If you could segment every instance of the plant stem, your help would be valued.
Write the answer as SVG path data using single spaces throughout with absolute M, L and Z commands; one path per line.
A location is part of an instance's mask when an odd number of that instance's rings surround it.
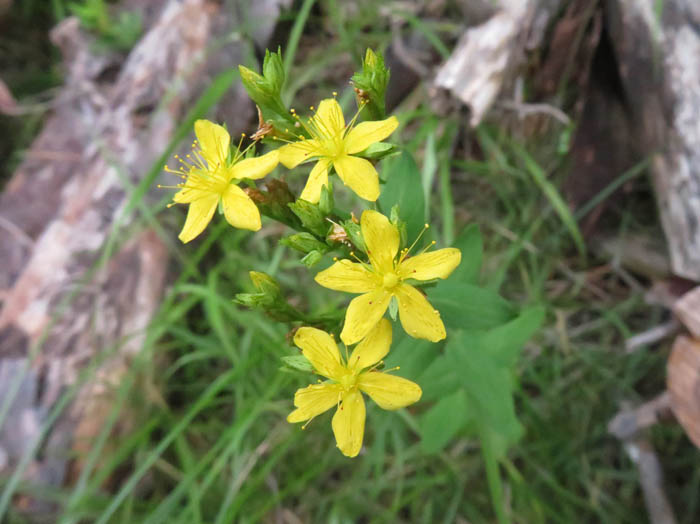
M 499 524 L 510 524 L 511 521 L 505 510 L 503 499 L 503 490 L 499 471 L 498 462 L 494 454 L 490 440 L 483 430 L 481 432 L 481 447 L 485 465 L 488 485 L 494 510 Z

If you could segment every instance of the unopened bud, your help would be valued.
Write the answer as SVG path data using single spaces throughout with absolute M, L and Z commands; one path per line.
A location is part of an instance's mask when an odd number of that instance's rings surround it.
M 289 207 L 302 223 L 305 228 L 319 237 L 325 237 L 329 229 L 330 224 L 325 220 L 325 216 L 317 205 L 299 198 L 295 202 L 288 204 Z
M 274 297 L 281 297 L 281 289 L 279 283 L 272 277 L 262 272 L 250 271 L 249 275 L 254 286 L 258 292 L 270 295 Z
M 317 251 L 324 253 L 328 251 L 329 247 L 311 234 L 306 232 L 295 234 L 282 238 L 279 243 L 297 250 L 303 253 L 307 254 L 313 251 Z

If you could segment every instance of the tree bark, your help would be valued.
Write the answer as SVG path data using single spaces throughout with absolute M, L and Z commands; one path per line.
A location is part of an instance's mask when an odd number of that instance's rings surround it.
M 619 65 L 620 74 L 629 108 L 635 121 L 635 138 L 646 151 L 652 152 L 653 158 L 651 170 L 661 219 L 668 242 L 673 271 L 678 275 L 700 281 L 700 124 L 700 11 L 700 5 L 694 0 L 667 0 L 661 3 L 650 0 L 607 0 L 606 5 L 606 20 Z M 655 6 L 661 6 L 661 12 L 655 11 Z
M 238 7 L 249 18 L 240 18 L 209 0 L 150 0 L 134 4 L 144 11 L 145 34 L 125 59 L 117 54 L 96 51 L 93 40 L 80 27 L 77 19 L 67 19 L 54 30 L 52 37 L 63 53 L 67 80 L 55 102 L 53 112 L 0 198 L 0 424 L 0 472 L 11 471 L 34 446 L 40 449 L 22 477 L 38 485 L 59 485 L 64 481 L 70 449 L 78 435 L 83 449 L 101 428 L 100 420 L 109 414 L 109 392 L 127 371 L 130 361 L 141 349 L 148 325 L 158 306 L 166 279 L 167 243 L 149 229 L 137 234 L 126 232 L 136 221 L 137 215 L 129 208 L 130 188 L 137 186 L 165 150 L 194 99 L 202 92 L 213 75 L 231 67 L 250 54 L 254 42 L 224 40 L 235 25 L 255 19 L 254 41 L 265 42 L 272 33 L 280 6 L 289 4 L 289 0 L 263 0 L 250 7 L 243 1 Z M 239 85 L 221 99 L 219 110 L 233 132 L 247 130 L 254 116 L 253 106 Z M 96 358 L 103 362 L 43 439 L 40 433 L 50 411 L 68 387 L 77 383 L 80 373 Z M 130 236 L 104 264 L 100 264 L 105 244 L 114 234 L 116 239 Z M 40 513 L 47 508 L 29 504 Z

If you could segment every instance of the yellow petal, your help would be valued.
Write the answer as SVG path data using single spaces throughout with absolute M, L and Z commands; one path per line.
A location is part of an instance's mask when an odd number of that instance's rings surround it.
M 353 370 L 358 371 L 362 369 L 367 368 L 375 364 L 388 354 L 391 345 L 392 337 L 392 329 L 391 324 L 386 318 L 382 318 L 363 340 L 356 346 L 348 361 L 348 367 Z
M 286 168 L 291 169 L 303 162 L 317 156 L 321 156 L 322 152 L 319 144 L 316 140 L 310 139 L 306 139 L 283 146 L 278 150 L 279 160 Z
M 211 220 L 214 213 L 218 205 L 219 196 L 215 194 L 207 194 L 207 195 L 191 202 L 189 206 L 187 217 L 183 228 L 178 237 L 183 243 L 187 243 L 199 235 L 206 227 Z
M 223 194 L 222 199 L 224 214 L 226 219 L 233 227 L 255 231 L 261 229 L 261 219 L 259 211 L 257 207 L 247 194 L 239 187 L 233 184 L 229 184 Z
M 341 137 L 345 129 L 345 122 L 341 107 L 335 99 L 325 99 L 320 102 L 317 112 L 314 117 L 314 123 L 320 133 L 329 138 L 336 137 Z
M 371 201 L 376 201 L 380 194 L 378 173 L 372 164 L 367 160 L 362 158 L 345 155 L 334 160 L 333 164 L 338 175 L 346 186 L 351 188 L 357 195 L 366 200 Z
M 361 450 L 364 432 L 365 418 L 366 414 L 364 400 L 361 393 L 355 390 L 344 396 L 341 403 L 332 420 L 332 426 L 338 447 L 345 456 L 354 457 L 358 455 Z
M 244 159 L 236 163 L 233 167 L 233 174 L 232 178 L 237 179 L 241 179 L 246 178 L 254 180 L 262 178 L 275 169 L 279 161 L 279 152 L 275 150 L 261 156 Z
M 320 414 L 337 405 L 341 396 L 342 387 L 338 384 L 315 384 L 296 391 L 294 399 L 295 410 L 288 415 L 287 421 L 291 423 L 299 422 L 311 419 Z
M 354 263 L 346 259 L 335 263 L 327 269 L 318 273 L 314 279 L 317 283 L 327 288 L 339 291 L 354 293 L 366 293 L 377 288 L 377 283 L 375 280 L 375 275 L 369 271 L 361 263 Z
M 360 341 L 373 329 L 382 317 L 388 306 L 392 294 L 382 289 L 356 297 L 352 300 L 349 305 L 346 313 L 344 326 L 340 336 L 342 341 L 347 345 L 350 345 Z
M 314 368 L 316 372 L 330 379 L 335 379 L 343 375 L 345 370 L 341 363 L 341 357 L 334 339 L 327 333 L 319 329 L 308 327 L 302 327 L 297 330 L 294 338 L 294 342 L 298 347 L 302 349 L 303 355 L 307 358 Z
M 394 259 L 398 251 L 400 239 L 398 230 L 394 225 L 390 223 L 389 219 L 377 211 L 371 210 L 365 210 L 361 217 L 361 232 L 367 248 L 370 261 L 380 274 L 387 273 L 393 271 L 394 265 Z
M 399 315 L 401 323 L 405 331 L 412 337 L 424 339 L 434 342 L 444 339 L 446 336 L 445 328 L 438 311 L 433 308 L 421 292 L 409 285 L 402 284 L 397 287 L 396 294 L 399 305 Z
M 173 202 L 181 204 L 189 203 L 207 197 L 213 194 L 213 192 L 202 189 L 207 187 L 207 179 L 199 174 L 192 171 L 188 176 L 186 183 L 173 197 Z
M 320 199 L 322 187 L 328 185 L 328 171 L 330 163 L 330 160 L 322 157 L 315 165 L 308 178 L 305 186 L 300 196 L 300 198 L 312 203 L 318 203 Z
M 214 170 L 218 166 L 224 165 L 228 157 L 230 141 L 230 135 L 224 127 L 207 120 L 197 120 L 194 125 L 195 132 L 201 151 L 201 155 L 207 163 L 210 169 Z
M 461 253 L 459 249 L 453 248 L 445 248 L 436 251 L 423 253 L 413 257 L 407 258 L 399 267 L 397 273 L 402 279 L 411 278 L 418 280 L 429 280 L 437 278 L 446 279 L 459 264 L 461 260 Z
M 359 153 L 374 143 L 379 142 L 391 135 L 398 126 L 398 120 L 393 116 L 387 119 L 379 121 L 369 121 L 360 123 L 350 130 L 345 139 L 345 150 L 347 154 Z
M 366 393 L 382 408 L 388 410 L 396 410 L 414 403 L 418 401 L 422 395 L 422 391 L 418 384 L 404 378 L 380 372 L 373 372 L 361 373 L 358 379 L 358 386 L 360 390 Z

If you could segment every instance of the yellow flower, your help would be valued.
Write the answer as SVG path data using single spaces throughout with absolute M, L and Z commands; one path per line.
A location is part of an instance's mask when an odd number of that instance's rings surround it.
M 166 170 L 182 177 L 186 181 L 176 186 L 181 190 L 172 197 L 175 204 L 190 204 L 186 220 L 179 237 L 183 243 L 189 242 L 201 233 L 211 220 L 216 209 L 221 202 L 226 220 L 234 227 L 256 231 L 261 228 L 261 220 L 259 210 L 246 193 L 236 184 L 243 179 L 260 179 L 273 170 L 278 164 L 278 151 L 273 151 L 259 157 L 243 159 L 244 152 L 237 148 L 231 158 L 230 153 L 230 136 L 225 128 L 206 120 L 197 120 L 194 127 L 197 140 L 193 146 L 193 153 L 183 160 L 176 156 L 182 166 L 173 171 L 166 166 Z
M 307 160 L 318 159 L 310 174 L 300 198 L 316 204 L 319 201 L 322 187 L 328 183 L 328 171 L 332 166 L 345 185 L 349 186 L 358 196 L 370 201 L 376 201 L 380 193 L 378 174 L 371 162 L 355 155 L 374 143 L 379 142 L 389 136 L 398 127 L 398 120 L 394 117 L 379 121 L 369 121 L 354 125 L 354 119 L 346 126 L 342 110 L 335 99 L 326 99 L 320 102 L 317 112 L 304 126 L 312 138 L 288 144 L 279 149 L 281 163 L 290 169 Z
M 352 344 L 362 339 L 377 323 L 387 310 L 392 297 L 396 297 L 401 324 L 409 335 L 435 342 L 446 337 L 445 328 L 438 311 L 434 309 L 420 291 L 404 281 L 410 279 L 421 281 L 448 277 L 461 261 L 461 252 L 455 248 L 447 248 L 408 257 L 409 249 L 404 249 L 397 260 L 400 239 L 398 230 L 383 214 L 367 209 L 361 216 L 361 232 L 366 246 L 370 264 L 354 263 L 347 259 L 338 261 L 329 268 L 316 275 L 315 279 L 320 285 L 335 290 L 362 294 L 350 301 L 341 335 L 344 344 Z
M 331 381 L 297 390 L 294 399 L 295 410 L 288 415 L 287 422 L 294 423 L 310 420 L 331 408 L 338 406 L 331 423 L 338 447 L 343 454 L 350 457 L 357 456 L 362 446 L 365 420 L 365 406 L 362 392 L 367 393 L 382 409 L 395 410 L 419 401 L 422 394 L 421 388 L 412 381 L 375 370 L 376 366 L 389 351 L 392 337 L 391 324 L 384 318 L 364 340 L 357 345 L 347 361 L 343 359 L 333 338 L 325 332 L 314 328 L 302 327 L 296 333 L 294 341 L 318 373 Z

